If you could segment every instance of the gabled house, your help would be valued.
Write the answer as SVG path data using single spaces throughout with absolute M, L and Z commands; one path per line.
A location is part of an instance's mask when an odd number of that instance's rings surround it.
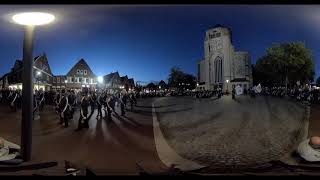
M 124 87 L 122 83 L 121 77 L 120 76 L 118 72 L 116 72 L 108 74 L 103 77 L 105 85 L 105 88 L 116 88 L 123 89 Z
M 131 79 L 128 79 L 129 83 L 129 89 L 134 89 L 135 87 L 134 79 L 133 78 L 129 78 Z
M 122 76 L 121 79 L 122 86 L 126 89 L 127 92 L 129 89 L 130 84 L 129 83 L 128 76 L 126 75 L 127 76 Z
M 80 90 L 83 88 L 95 89 L 96 87 L 97 82 L 97 78 L 87 63 L 84 59 L 80 59 L 71 69 L 65 76 L 61 75 L 62 76 L 55 76 L 54 83 L 55 88 L 57 89 L 65 87 L 67 89 Z
M 53 77 L 48 61 L 46 54 L 44 54 L 34 58 L 33 74 L 33 78 L 34 88 L 37 89 L 50 90 L 52 85 Z M 22 75 L 23 61 L 19 60 L 16 60 L 14 65 L 11 70 L 7 75 L 7 79 L 9 86 L 8 85 L 9 88 L 22 89 Z
M 8 74 L 9 73 L 5 74 L 0 78 L 0 89 L 4 89 L 8 88 L 9 85 L 8 80 Z

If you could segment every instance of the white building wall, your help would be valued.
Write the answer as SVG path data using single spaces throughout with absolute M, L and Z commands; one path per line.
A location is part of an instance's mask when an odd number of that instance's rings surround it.
M 200 66 L 200 82 L 205 82 L 205 89 L 213 89 L 217 85 L 215 82 L 216 77 L 222 70 L 221 80 L 223 91 L 227 90 L 231 91 L 232 89 L 231 81 L 237 78 L 247 78 L 252 81 L 251 66 L 251 62 L 250 57 L 248 52 L 240 51 L 242 52 L 235 52 L 234 48 L 231 41 L 231 33 L 228 28 L 222 27 L 217 27 L 212 29 L 209 29 L 206 33 L 204 44 L 204 55 L 205 57 L 203 61 L 199 62 Z M 215 61 L 218 56 L 223 60 L 222 69 L 215 69 Z M 219 37 L 216 37 L 217 33 L 221 33 Z M 227 85 L 227 79 L 229 83 Z M 249 64 L 249 66 L 245 65 Z

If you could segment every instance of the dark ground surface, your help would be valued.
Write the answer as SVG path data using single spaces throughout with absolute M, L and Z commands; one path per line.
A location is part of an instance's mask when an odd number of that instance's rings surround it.
M 24 171 L 8 174 L 33 174 L 31 173 L 60 175 L 64 173 L 64 159 L 84 167 L 88 167 L 98 174 L 105 175 L 103 174 L 127 175 L 138 174 L 138 170 L 136 166 L 136 161 L 149 171 L 161 172 L 166 168 L 158 158 L 154 143 L 151 108 L 138 107 L 136 108 L 136 112 L 128 112 L 126 118 L 121 118 L 113 116 L 113 121 L 109 122 L 102 120 L 96 120 L 96 114 L 94 114 L 90 120 L 90 128 L 81 130 L 80 132 L 75 132 L 80 111 L 76 111 L 74 119 L 70 127 L 65 128 L 58 124 L 58 118 L 52 106 L 47 106 L 45 110 L 41 115 L 41 119 L 34 122 L 33 127 L 32 160 L 30 163 L 53 161 L 58 161 L 58 167 L 35 171 Z M 16 144 L 20 144 L 20 125 L 21 121 L 20 117 L 21 111 L 13 114 L 6 106 L 0 106 L 0 136 Z M 151 107 L 152 99 L 146 99 L 137 104 L 140 105 Z M 120 114 L 119 108 L 118 113 Z
M 320 136 L 320 104 L 316 104 L 318 105 L 312 105 L 311 108 L 310 113 L 309 130 L 308 136 L 310 137 L 311 136 Z
M 233 169 L 240 169 L 257 166 L 261 166 L 270 161 L 278 160 L 291 149 L 300 130 L 303 126 L 303 122 L 305 115 L 305 111 L 304 107 L 292 101 L 285 99 L 270 97 L 262 97 L 258 96 L 253 99 L 247 96 L 237 96 L 236 100 L 232 100 L 231 96 L 224 96 L 220 99 L 203 99 L 200 101 L 193 98 L 164 98 L 154 103 L 158 106 L 165 106 L 158 109 L 158 118 L 164 135 L 171 146 L 181 155 L 186 158 L 214 168 Z
M 95 113 L 90 121 L 90 128 L 75 132 L 79 115 L 78 110 L 75 114 L 74 120 L 69 128 L 64 128 L 58 124 L 58 117 L 52 106 L 47 106 L 45 111 L 41 115 L 41 119 L 33 122 L 33 148 L 32 161 L 26 164 L 41 162 L 56 161 L 59 163 L 57 167 L 39 170 L 12 172 L 0 172 L 0 175 L 29 175 L 33 174 L 52 175 L 64 175 L 64 160 L 68 160 L 82 167 L 88 167 L 99 175 L 137 175 L 139 172 L 136 165 L 136 161 L 149 172 L 163 172 L 167 169 L 163 163 L 159 160 L 154 143 L 152 120 L 152 103 L 155 99 L 145 99 L 139 102 L 135 112 L 128 112 L 126 118 L 120 118 L 113 115 L 113 122 L 108 122 L 104 120 L 95 120 Z M 181 98 L 165 100 L 167 98 L 160 98 L 160 104 L 154 104 L 160 123 L 171 119 L 192 118 L 186 111 L 190 111 L 194 104 L 189 102 L 194 100 L 187 99 L 180 102 Z M 259 122 L 255 122 L 251 117 L 249 121 L 241 121 L 234 124 L 229 121 L 214 121 L 215 125 L 219 125 L 225 129 L 212 139 L 236 138 L 235 135 L 228 136 L 224 133 L 236 132 L 223 125 L 222 123 L 231 124 L 233 129 L 238 127 L 237 124 L 242 124 L 248 130 L 239 131 L 238 135 L 245 137 L 252 135 L 253 130 L 255 134 L 264 133 L 270 134 L 267 127 L 274 126 L 281 126 L 279 130 L 286 127 L 286 123 L 282 121 L 275 124 L 268 122 L 259 126 Z M 20 144 L 20 119 L 21 111 L 13 113 L 5 106 L 0 106 L 0 136 L 15 143 Z M 311 107 L 309 130 L 309 135 L 320 135 L 320 105 Z M 268 169 L 275 173 L 265 172 L 259 172 L 267 175 L 278 174 L 282 173 L 296 175 L 295 173 L 281 166 L 273 166 L 268 163 L 260 165 L 260 169 Z M 209 168 L 201 173 L 239 173 L 238 169 L 226 169 L 218 165 Z M 208 122 L 204 117 L 209 117 L 210 111 L 206 113 L 202 113 L 198 115 L 199 119 L 193 118 L 198 122 L 190 122 L 197 125 L 191 128 L 204 127 Z M 237 153 L 230 148 L 224 154 L 222 150 L 219 155 L 221 162 L 228 157 L 228 153 Z M 184 155 L 176 145 L 172 144 L 173 140 L 167 139 L 169 143 L 180 155 Z M 160 126 L 167 138 L 174 136 L 174 133 L 168 133 L 166 127 Z M 195 111 L 200 112 L 208 107 L 199 106 Z M 265 141 L 274 145 L 275 141 L 271 139 Z M 210 146 L 219 146 L 221 151 L 223 147 L 216 143 Z M 212 154 L 220 149 L 218 148 L 213 148 Z M 265 154 L 261 154 L 257 157 L 264 157 Z M 238 145 L 245 144 L 242 140 Z M 206 144 L 199 142 L 201 147 Z M 210 101 L 209 99 L 204 99 L 203 102 Z M 218 103 L 218 101 L 212 101 L 213 104 Z M 226 101 L 227 105 L 233 102 Z M 262 140 L 259 146 L 264 145 Z M 289 125 L 294 128 L 297 125 Z M 211 131 L 217 128 L 209 128 Z M 282 137 L 282 143 L 286 140 Z M 196 161 L 197 158 L 190 158 Z M 232 163 L 230 160 L 225 163 Z M 183 127 L 188 127 L 185 123 Z M 224 117 L 221 113 L 219 116 Z M 193 149 L 189 149 L 191 153 Z

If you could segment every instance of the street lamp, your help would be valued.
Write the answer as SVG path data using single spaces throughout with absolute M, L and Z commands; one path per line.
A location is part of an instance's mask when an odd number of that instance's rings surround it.
M 99 83 L 103 83 L 103 78 L 104 77 L 100 76 L 97 78 L 98 82 Z
M 229 80 L 228 79 L 226 80 L 227 86 L 227 92 L 228 90 L 228 86 Z
M 25 12 L 23 13 L 19 13 L 12 16 L 12 20 L 17 24 L 25 26 L 25 31 L 23 45 L 23 69 L 22 73 L 23 77 L 22 101 L 22 115 L 21 138 L 21 153 L 24 161 L 29 161 L 31 158 L 32 136 L 32 131 L 33 109 L 33 52 L 34 36 L 34 32 L 35 26 L 43 25 L 51 23 L 55 18 L 55 16 L 51 14 L 40 12 Z
M 103 87 L 100 85 L 103 84 L 103 77 L 102 76 L 98 76 L 97 79 L 98 85 L 97 83 L 98 88 L 99 88 Z

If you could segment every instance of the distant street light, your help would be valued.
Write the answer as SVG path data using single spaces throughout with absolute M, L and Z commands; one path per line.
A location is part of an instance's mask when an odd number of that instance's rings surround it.
M 100 76 L 97 78 L 98 82 L 99 83 L 103 83 L 103 78 L 104 77 Z
M 22 115 L 21 138 L 21 154 L 25 162 L 31 160 L 32 135 L 32 131 L 33 109 L 33 54 L 34 32 L 35 26 L 48 24 L 52 22 L 55 18 L 55 16 L 51 14 L 40 12 L 25 12 L 23 13 L 16 14 L 12 16 L 12 20 L 16 23 L 25 26 L 24 42 L 23 47 L 23 69 L 22 73 L 23 77 L 22 101 Z
M 228 86 L 229 80 L 228 79 L 226 80 L 227 86 L 227 92 L 228 90 Z

